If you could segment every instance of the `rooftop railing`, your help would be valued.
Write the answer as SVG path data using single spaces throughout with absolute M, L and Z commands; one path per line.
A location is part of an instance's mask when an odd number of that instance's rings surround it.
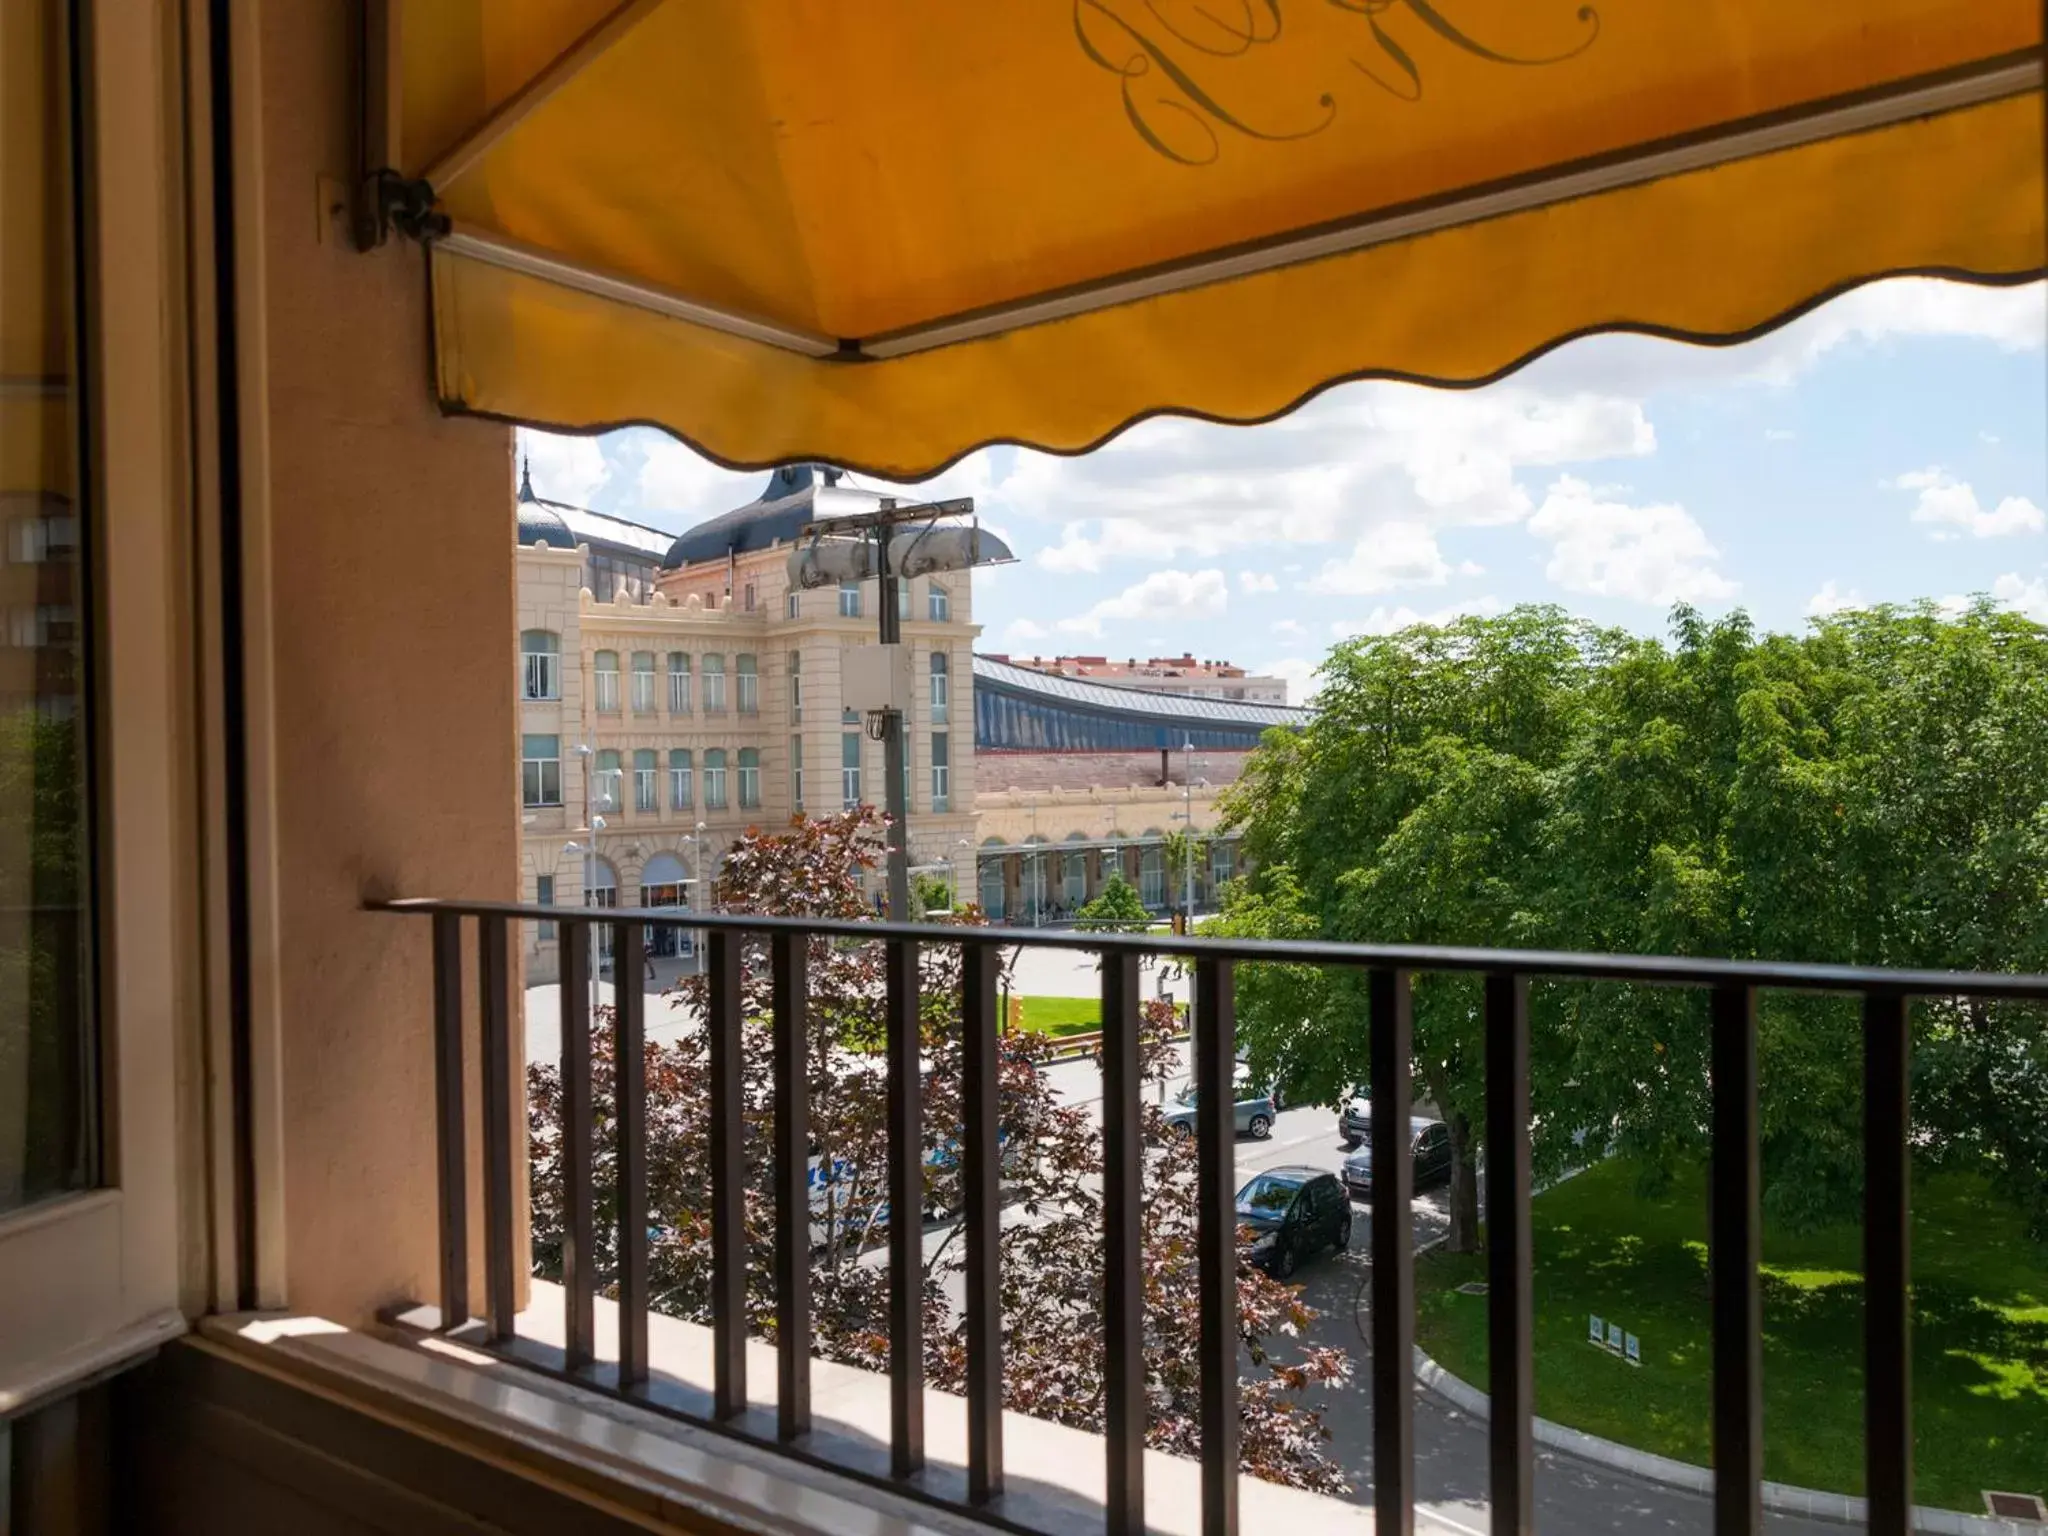
M 967 1445 L 964 1493 L 926 1478 L 919 1223 L 888 1224 L 889 1486 L 1006 1524 L 999 1275 L 998 976 L 1006 947 L 1080 950 L 1101 956 L 1104 1177 L 1106 1531 L 1115 1536 L 1145 1531 L 1140 961 L 1171 956 L 1190 965 L 1194 995 L 1191 1058 L 1195 1082 L 1231 1082 L 1235 1066 L 1234 969 L 1248 962 L 1349 966 L 1367 973 L 1372 1151 L 1370 1320 L 1374 1521 L 1382 1536 L 1412 1532 L 1415 1502 L 1411 1365 L 1414 1321 L 1410 1063 L 1412 978 L 1422 973 L 1483 976 L 1491 1531 L 1501 1536 L 1534 1528 L 1529 981 L 1592 980 L 1704 989 L 1709 993 L 1711 1425 L 1716 1536 L 1760 1530 L 1762 1459 L 1757 993 L 1769 989 L 1860 997 L 1863 1022 L 1866 1470 L 1869 1531 L 1904 1536 L 1913 1523 L 1908 1285 L 1909 1005 L 1914 997 L 2048 1000 L 2048 976 L 1556 952 L 1038 931 L 403 898 L 370 905 L 432 925 L 442 1329 L 470 1325 L 462 926 L 474 921 L 480 982 L 485 1345 L 514 1343 L 516 1163 L 508 926 L 519 920 L 560 924 L 564 1165 L 566 1341 L 559 1373 L 596 1391 L 676 1414 L 648 1385 L 648 1193 L 644 994 L 631 984 L 616 989 L 617 1360 L 596 1358 L 589 937 L 592 924 L 611 928 L 618 977 L 640 977 L 649 928 L 706 930 L 710 1084 L 713 1391 L 708 1424 L 731 1430 L 747 1411 L 741 973 L 743 938 L 768 942 L 772 982 L 774 1302 L 778 1338 L 775 1443 L 799 1457 L 811 1427 L 810 1258 L 805 1007 L 809 938 L 823 935 L 886 945 L 887 1191 L 895 1211 L 922 1208 L 918 946 L 961 948 Z M 1196 1107 L 1202 1531 L 1231 1536 L 1239 1530 L 1237 1243 L 1233 1106 L 1229 1094 L 1201 1093 Z

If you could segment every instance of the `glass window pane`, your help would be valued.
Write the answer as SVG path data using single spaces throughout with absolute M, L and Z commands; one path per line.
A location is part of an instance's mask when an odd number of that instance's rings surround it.
M 66 7 L 53 0 L 0 4 L 0 374 L 5 379 L 5 432 L 0 432 L 0 606 L 9 621 L 0 636 L 0 1212 L 92 1184 L 95 1177 L 91 1105 L 94 1040 L 88 1000 L 89 893 L 83 739 L 87 707 L 84 510 L 74 498 L 72 467 L 73 410 L 69 152 L 66 125 Z

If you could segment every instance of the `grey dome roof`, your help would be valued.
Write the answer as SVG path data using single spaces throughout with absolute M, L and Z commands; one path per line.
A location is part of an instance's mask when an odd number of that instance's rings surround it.
M 578 542 L 561 516 L 545 504 L 521 500 L 516 507 L 519 547 L 528 547 L 537 543 L 556 549 L 575 550 Z
M 729 554 L 746 554 L 794 538 L 799 530 L 815 519 L 814 504 L 818 490 L 838 483 L 841 470 L 809 462 L 782 466 L 773 471 L 765 488 L 754 501 L 689 529 L 675 539 L 662 563 L 664 570 L 724 558 Z

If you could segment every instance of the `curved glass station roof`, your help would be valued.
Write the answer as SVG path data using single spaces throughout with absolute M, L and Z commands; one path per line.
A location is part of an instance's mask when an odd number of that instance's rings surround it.
M 1301 707 L 1211 699 L 1125 688 L 1054 675 L 977 655 L 973 664 L 977 752 L 1177 750 L 1187 746 L 1202 750 L 1244 750 L 1256 746 L 1265 731 L 1275 726 L 1305 726 L 1312 712 Z

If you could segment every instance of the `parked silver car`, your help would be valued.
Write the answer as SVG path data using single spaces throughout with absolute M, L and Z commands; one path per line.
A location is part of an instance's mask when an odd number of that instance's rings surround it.
M 1339 1101 L 1338 1130 L 1344 1146 L 1347 1150 L 1354 1150 L 1370 1135 L 1371 1119 L 1371 1103 L 1368 1089 L 1362 1086 L 1355 1086 Z
M 1235 1130 L 1238 1135 L 1248 1135 L 1255 1139 L 1264 1139 L 1270 1136 L 1276 1110 L 1270 1094 L 1241 1080 L 1236 1085 Z M 1166 1111 L 1165 1120 L 1171 1131 L 1184 1138 L 1194 1136 L 1198 1091 L 1191 1085 L 1178 1096 L 1173 1106 Z

